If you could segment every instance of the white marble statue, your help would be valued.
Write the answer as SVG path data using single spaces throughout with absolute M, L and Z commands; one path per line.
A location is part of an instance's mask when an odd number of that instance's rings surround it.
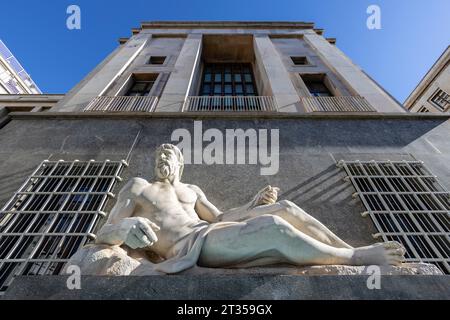
M 269 186 L 259 191 L 252 201 L 241 207 L 222 212 L 209 202 L 202 190 L 198 186 L 182 183 L 180 179 L 183 171 L 183 156 L 176 146 L 169 144 L 163 144 L 156 150 L 155 179 L 152 183 L 140 178 L 133 178 L 122 189 L 105 225 L 99 230 L 95 244 L 84 248 L 74 256 L 69 264 L 79 264 L 87 273 L 102 274 L 133 274 L 133 270 L 148 269 L 143 272 L 149 274 L 153 271 L 165 273 L 176 273 L 197 265 L 205 267 L 245 267 L 284 263 L 301 266 L 310 265 L 398 265 L 403 261 L 405 250 L 398 242 L 377 243 L 369 246 L 353 248 L 338 237 L 321 223 L 290 201 L 284 200 L 277 202 L 278 188 Z

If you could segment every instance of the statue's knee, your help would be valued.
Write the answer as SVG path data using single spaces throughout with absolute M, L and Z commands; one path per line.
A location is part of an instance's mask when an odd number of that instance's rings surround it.
M 259 217 L 258 218 L 256 222 L 257 223 L 263 228 L 267 230 L 278 231 L 284 231 L 287 227 L 288 229 L 288 224 L 286 220 L 278 216 L 269 214 L 267 215 L 263 215 Z
M 294 203 L 288 200 L 281 200 L 279 203 L 286 209 L 292 209 L 297 207 Z

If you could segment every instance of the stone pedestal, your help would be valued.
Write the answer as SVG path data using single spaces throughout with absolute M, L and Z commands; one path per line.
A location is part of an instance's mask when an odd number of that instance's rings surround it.
M 302 268 L 283 267 L 273 268 L 225 269 L 214 269 L 194 268 L 177 275 L 151 276 L 81 276 L 81 290 L 68 290 L 67 285 L 67 276 L 44 276 L 18 277 L 5 294 L 4 299 L 150 299 L 154 300 L 165 299 L 202 299 L 292 299 L 296 300 L 327 299 L 335 300 L 348 299 L 450 299 L 450 277 L 441 274 L 435 266 L 415 264 L 401 267 L 387 267 L 381 269 L 380 289 L 369 289 L 367 285 L 369 276 L 364 267 L 342 266 L 325 266 Z

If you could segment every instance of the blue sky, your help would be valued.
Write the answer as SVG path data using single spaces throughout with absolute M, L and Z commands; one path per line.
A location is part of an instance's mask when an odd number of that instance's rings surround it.
M 325 37 L 337 37 L 337 46 L 396 98 L 402 103 L 438 57 L 450 43 L 450 0 L 291 0 L 230 0 L 224 1 L 202 0 L 135 0 L 131 1 L 81 0 L 10 1 L 2 3 L 0 15 L 0 37 L 19 60 L 44 93 L 65 93 L 77 83 L 118 45 L 117 38 L 130 35 L 131 28 L 139 26 L 141 21 L 162 20 L 281 20 L 314 22 L 317 27 L 325 29 Z M 370 30 L 366 27 L 367 7 L 373 3 L 381 7 L 382 30 Z M 67 30 L 66 25 L 66 9 L 71 3 L 81 7 L 81 30 Z

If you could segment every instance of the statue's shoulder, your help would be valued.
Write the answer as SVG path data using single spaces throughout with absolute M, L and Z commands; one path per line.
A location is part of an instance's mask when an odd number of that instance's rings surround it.
M 144 188 L 150 185 L 150 183 L 146 180 L 142 178 L 136 177 L 130 179 L 122 189 L 120 193 L 124 194 L 133 195 L 139 195 Z
M 191 184 L 185 184 L 189 189 L 193 190 L 196 194 L 200 196 L 204 196 L 204 194 L 202 190 L 198 186 Z

